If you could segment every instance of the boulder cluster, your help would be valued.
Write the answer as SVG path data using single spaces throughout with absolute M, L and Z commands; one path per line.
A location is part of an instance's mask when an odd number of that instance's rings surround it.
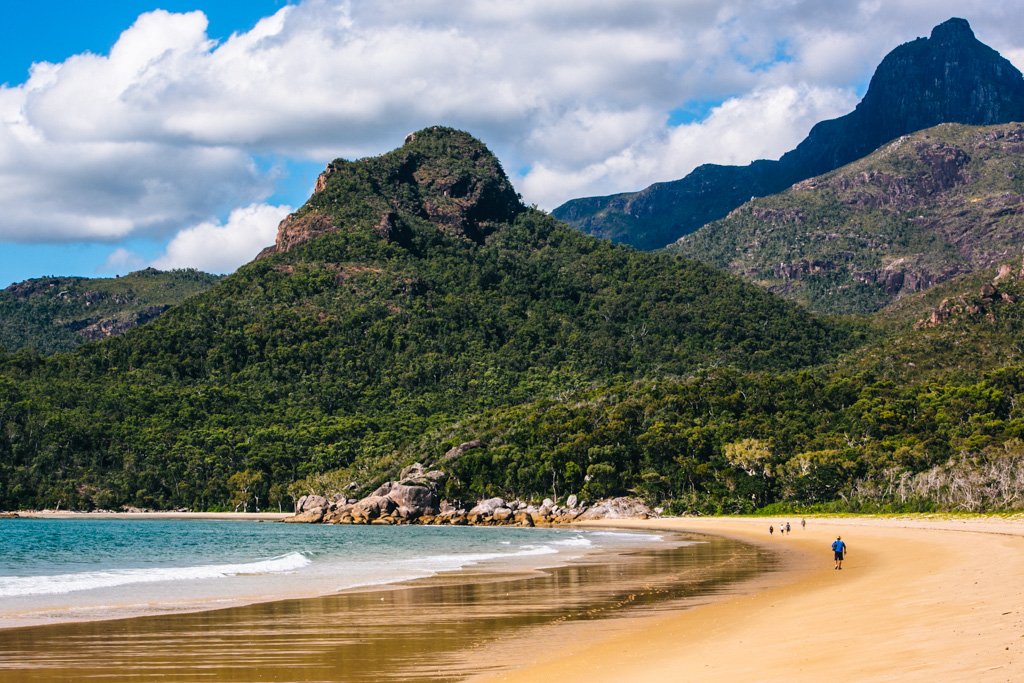
M 305 495 L 297 501 L 294 515 L 282 521 L 294 523 L 363 524 L 393 525 L 402 524 L 500 526 L 509 525 L 530 527 L 568 524 L 578 520 L 652 517 L 656 514 L 642 502 L 633 498 L 615 498 L 588 505 L 580 501 L 576 495 L 569 495 L 563 506 L 546 497 L 540 504 L 519 501 L 508 501 L 499 497 L 482 500 L 470 507 L 455 505 L 439 498 L 438 489 L 447 477 L 441 470 L 427 470 L 418 462 L 402 470 L 397 480 L 386 482 L 363 499 L 349 498 L 343 492 L 330 498 L 319 495 Z
M 996 306 L 1018 303 L 1018 297 L 1006 290 L 1006 286 L 1024 278 L 1024 261 L 1018 271 L 1007 263 L 1001 266 L 998 273 L 990 283 L 984 283 L 975 297 L 963 296 L 956 299 L 943 299 L 939 305 L 931 310 L 929 316 L 916 322 L 915 329 L 921 329 L 938 327 L 964 315 L 975 316 L 984 316 L 991 324 L 996 321 Z

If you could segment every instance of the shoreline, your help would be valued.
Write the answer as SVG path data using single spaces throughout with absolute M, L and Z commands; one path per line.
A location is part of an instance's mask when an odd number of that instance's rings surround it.
M 698 593 L 693 599 L 674 599 L 661 608 L 609 612 L 610 618 L 590 618 L 566 605 L 563 617 L 540 620 L 498 637 L 483 628 L 479 636 L 448 652 L 434 670 L 438 680 L 523 682 L 576 680 L 615 681 L 639 679 L 686 681 L 820 681 L 841 675 L 854 680 L 942 680 L 1009 681 L 1024 654 L 1024 590 L 1018 576 L 1024 564 L 1024 516 L 910 515 L 878 517 L 807 517 L 807 530 L 800 529 L 798 517 L 665 518 L 644 520 L 607 520 L 569 525 L 566 530 L 616 530 L 694 534 L 738 541 L 767 551 L 779 561 L 770 569 L 732 584 L 723 592 Z M 237 615 L 295 608 L 325 610 L 325 604 L 357 603 L 365 597 L 405 606 L 409 596 L 435 592 L 435 605 L 455 614 L 480 610 L 478 602 L 450 605 L 447 600 L 529 579 L 487 573 L 486 579 L 467 569 L 401 584 L 318 598 L 263 602 L 232 610 L 166 616 L 188 622 L 232 621 Z M 255 519 L 255 513 L 99 513 L 112 518 Z M 834 572 L 829 544 L 840 534 L 851 546 L 842 572 Z M 555 594 L 525 591 L 515 604 L 516 609 L 534 609 Z M 788 521 L 794 526 L 791 534 L 769 536 L 766 527 Z M 101 638 L 112 622 L 78 623 Z M 42 517 L 89 518 L 90 513 L 36 513 Z M 125 619 L 125 628 L 136 628 L 150 618 Z M 565 566 L 560 573 L 567 576 L 586 568 Z M 470 678 L 451 674 L 454 670 L 474 673 Z M 296 665 L 310 665 L 300 657 Z
M 348 533 L 365 534 L 375 528 L 400 545 L 404 533 L 419 530 L 455 535 L 451 539 L 456 542 L 460 534 L 514 532 L 508 543 L 537 543 L 523 547 L 530 549 L 503 556 L 496 548 L 481 556 L 463 549 L 451 558 L 467 557 L 462 564 L 443 561 L 437 566 L 438 557 L 423 557 L 427 564 L 394 575 L 378 572 L 374 576 L 318 573 L 299 583 L 274 583 L 274 578 L 297 573 L 280 570 L 267 576 L 268 584 L 248 590 L 205 595 L 177 593 L 173 602 L 163 597 L 133 595 L 129 601 L 110 594 L 125 587 L 99 586 L 109 595 L 53 607 L 30 605 L 34 597 L 14 595 L 9 600 L 24 600 L 30 604 L 22 610 L 0 611 L 0 633 L 20 629 L 136 619 L 165 615 L 186 615 L 300 600 L 316 600 L 345 594 L 403 590 L 435 584 L 468 584 L 524 578 L 575 564 L 605 564 L 635 552 L 656 551 L 662 546 L 675 547 L 643 532 L 635 532 L 631 542 L 616 541 L 593 547 L 586 541 L 581 548 L 574 539 L 581 532 L 597 532 L 566 527 L 535 530 L 543 536 L 530 542 L 534 529 L 518 527 L 390 525 L 382 528 L 371 525 L 327 525 L 339 544 L 353 543 Z M 17 519 L 29 526 L 33 521 L 88 522 L 216 522 L 257 524 L 276 521 L 289 514 L 147 512 L 129 513 L 40 512 Z M 317 531 L 321 524 L 272 525 L 285 534 Z M 169 578 L 154 582 L 173 592 L 181 583 Z M 152 585 L 152 581 L 127 582 L 129 592 L 141 586 Z M 215 568 L 225 561 L 210 559 L 199 564 Z M 192 582 L 224 578 L 203 576 Z M 233 576 L 246 577 L 247 572 L 236 572 Z M 87 587 L 78 594 L 92 593 Z M 48 601 L 50 593 L 39 596 Z M 64 591 L 56 591 L 58 601 Z
M 807 530 L 800 530 L 798 517 L 790 519 L 792 534 L 768 536 L 767 526 L 787 520 L 786 516 L 770 518 L 675 518 L 608 522 L 619 529 L 688 531 L 732 538 L 782 552 L 786 567 L 758 589 L 645 621 L 623 620 L 614 631 L 587 642 L 569 642 L 558 652 L 523 656 L 515 670 L 469 679 L 478 682 L 669 680 L 719 682 L 743 680 L 816 682 L 830 679 L 924 681 L 945 680 L 1014 681 L 1014 669 L 1024 658 L 1024 589 L 1018 575 L 1024 565 L 1024 524 L 1019 517 L 807 517 Z M 841 534 L 851 547 L 841 573 L 834 570 L 829 543 Z
M 317 598 L 286 599 L 216 610 L 0 630 L 0 666 L 5 681 L 67 681 L 70 673 L 102 683 L 131 679 L 140 681 L 253 680 L 309 681 L 370 679 L 376 675 L 423 683 L 462 680 L 471 675 L 504 670 L 518 661 L 514 653 L 493 657 L 503 643 L 515 641 L 527 644 L 529 650 L 555 649 L 558 641 L 536 640 L 536 634 L 576 634 L 580 639 L 606 633 L 625 611 L 646 620 L 688 601 L 704 602 L 775 569 L 774 554 L 716 536 L 676 536 L 666 547 L 611 550 L 554 567 L 510 574 L 511 567 L 473 568 L 365 591 L 356 590 Z
M 122 512 L 107 511 L 93 512 L 39 510 L 41 511 L 15 511 L 11 513 L 0 513 L 17 515 L 11 518 L 30 519 L 131 519 L 139 520 L 148 519 L 181 520 L 222 520 L 245 521 L 280 521 L 293 513 L 281 512 L 238 513 L 234 512 L 186 512 L 164 511 Z

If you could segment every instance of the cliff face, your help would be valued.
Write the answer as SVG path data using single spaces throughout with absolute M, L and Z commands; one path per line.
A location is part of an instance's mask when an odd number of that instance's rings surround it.
M 921 38 L 897 47 L 882 60 L 871 81 L 866 95 L 851 114 L 815 125 L 805 140 L 777 161 L 757 161 L 747 166 L 703 165 L 682 179 L 653 185 L 639 192 L 572 200 L 554 210 L 553 215 L 588 233 L 645 249 L 660 248 L 724 215 L 748 199 L 776 193 L 795 183 L 832 170 L 862 157 L 896 137 L 946 122 L 985 125 L 1024 120 L 1024 77 L 1010 62 L 976 39 L 966 20 L 954 18 L 936 27 L 929 38 Z
M 871 312 L 909 294 L 925 290 L 958 275 L 983 270 L 1021 257 L 1024 240 L 1024 124 L 978 127 L 946 124 L 895 140 L 869 156 L 830 173 L 801 182 L 781 194 L 752 200 L 723 218 L 681 239 L 674 247 L 686 255 L 746 277 L 775 292 L 823 312 Z

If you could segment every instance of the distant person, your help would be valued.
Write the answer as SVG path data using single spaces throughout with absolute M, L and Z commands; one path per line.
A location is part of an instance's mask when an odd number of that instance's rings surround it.
M 804 531 L 806 527 L 806 521 L 807 520 L 803 519 L 801 521 L 801 526 Z
M 771 524 L 769 527 L 769 534 L 773 536 L 774 528 Z
M 842 540 L 840 536 L 837 536 L 837 540 L 833 542 L 832 547 L 833 553 L 834 551 L 835 570 L 841 570 L 843 560 L 847 551 L 847 546 Z
M 787 522 L 785 526 L 785 529 L 786 533 L 791 533 L 791 528 L 789 523 Z

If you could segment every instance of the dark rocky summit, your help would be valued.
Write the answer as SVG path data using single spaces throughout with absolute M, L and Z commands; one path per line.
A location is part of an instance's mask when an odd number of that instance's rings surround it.
M 934 28 L 929 38 L 919 38 L 896 48 L 885 57 L 872 77 L 867 93 L 851 114 L 815 125 L 805 140 L 777 161 L 758 160 L 746 166 L 701 165 L 684 179 L 656 184 L 638 192 L 571 200 L 554 210 L 553 215 L 588 233 L 648 250 L 662 247 L 731 211 L 749 199 L 776 193 L 799 181 L 825 173 L 860 158 L 897 137 L 946 122 L 985 125 L 1024 120 L 1024 77 L 1010 62 L 976 39 L 966 19 L 953 18 Z

